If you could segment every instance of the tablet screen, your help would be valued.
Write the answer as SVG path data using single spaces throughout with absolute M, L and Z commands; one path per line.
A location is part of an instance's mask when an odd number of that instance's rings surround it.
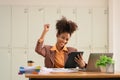
M 65 64 L 65 68 L 74 68 L 78 67 L 78 65 L 75 61 L 75 57 L 77 57 L 77 55 L 82 54 L 83 56 L 83 52 L 71 52 L 68 56 L 68 58 Z

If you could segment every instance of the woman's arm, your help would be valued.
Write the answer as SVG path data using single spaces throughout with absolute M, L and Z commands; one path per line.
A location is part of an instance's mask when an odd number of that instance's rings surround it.
M 49 31 L 49 24 L 45 24 L 44 27 L 44 29 L 36 45 L 35 51 L 39 54 L 43 56 L 45 56 L 45 47 L 43 47 L 43 44 L 46 33 Z
M 44 29 L 39 39 L 39 41 L 40 43 L 44 41 L 44 38 L 46 34 L 49 30 L 49 24 L 45 24 L 44 27 Z

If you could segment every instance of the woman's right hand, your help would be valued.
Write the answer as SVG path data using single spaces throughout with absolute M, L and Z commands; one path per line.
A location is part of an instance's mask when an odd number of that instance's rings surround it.
M 49 24 L 45 24 L 44 27 L 44 32 L 48 32 L 49 30 L 50 25 Z

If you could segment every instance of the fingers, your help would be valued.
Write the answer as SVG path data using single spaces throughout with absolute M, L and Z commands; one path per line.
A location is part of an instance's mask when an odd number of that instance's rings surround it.
M 81 54 L 77 55 L 78 59 L 83 60 L 83 58 Z
M 75 62 L 77 62 L 77 64 L 80 64 L 80 60 L 79 59 L 75 57 Z
M 44 27 L 44 32 L 50 31 L 49 30 L 50 24 L 45 24 Z
M 85 63 L 83 59 L 82 55 L 77 55 L 77 57 L 75 57 L 75 61 L 80 67 L 84 67 L 85 65 Z
M 80 67 L 83 63 L 81 62 L 83 61 L 75 57 L 75 61 Z
M 83 59 L 81 55 L 77 55 L 77 57 L 75 57 L 75 61 L 78 63 L 82 63 L 81 62 Z
M 44 26 L 45 28 L 49 28 L 50 25 L 49 24 L 45 24 Z
M 85 64 L 85 62 L 84 61 L 79 59 L 75 57 L 75 62 L 82 68 L 84 68 Z

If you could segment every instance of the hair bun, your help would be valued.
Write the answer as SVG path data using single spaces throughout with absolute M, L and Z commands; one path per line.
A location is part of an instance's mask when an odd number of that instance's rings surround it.
M 70 33 L 70 36 L 75 30 L 76 32 L 77 27 L 78 27 L 75 22 L 71 21 L 72 20 L 67 20 L 66 17 L 63 16 L 62 19 L 58 20 L 57 21 L 56 25 L 56 29 L 59 35 L 60 34 L 66 32 Z

